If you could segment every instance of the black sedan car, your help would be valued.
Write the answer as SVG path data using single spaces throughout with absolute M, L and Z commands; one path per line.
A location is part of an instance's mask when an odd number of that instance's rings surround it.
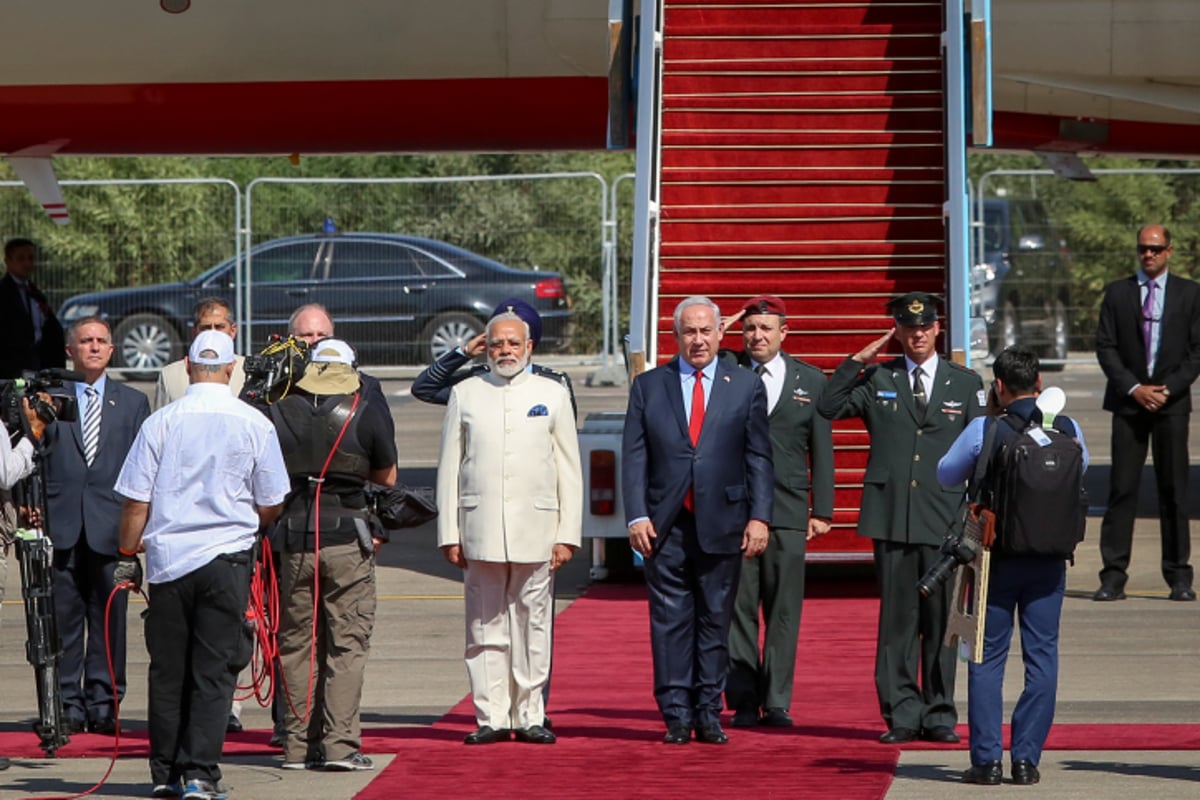
M 426 363 L 482 331 L 489 313 L 504 299 L 517 296 L 537 308 L 544 320 L 540 351 L 564 350 L 570 342 L 571 310 L 565 284 L 559 273 L 516 269 L 444 242 L 413 236 L 380 233 L 306 234 L 273 240 L 255 246 L 243 260 L 247 276 L 241 325 L 249 338 L 251 352 L 258 352 L 272 333 L 286 334 L 288 319 L 295 308 L 308 303 L 321 303 L 333 317 L 337 335 L 353 345 L 363 365 Z M 183 356 L 189 338 L 195 302 L 207 296 L 222 297 L 236 310 L 236 258 L 232 258 L 185 282 L 76 295 L 64 302 L 58 314 L 63 323 L 98 313 L 112 324 L 115 344 L 114 367 L 153 370 Z

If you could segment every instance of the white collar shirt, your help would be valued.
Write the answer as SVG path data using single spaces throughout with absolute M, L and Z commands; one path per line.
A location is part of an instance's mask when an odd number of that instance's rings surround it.
M 114 488 L 124 497 L 151 504 L 143 538 L 146 555 L 146 581 L 152 584 L 175 581 L 221 556 L 251 549 L 259 527 L 257 508 L 279 505 L 285 498 L 291 486 L 274 426 L 262 413 L 234 397 L 226 384 L 193 383 L 183 397 L 152 414 L 144 423 L 128 455 Z
M 765 387 L 768 401 L 767 405 L 768 413 L 772 412 L 776 407 L 783 391 L 787 367 L 781 350 L 769 361 L 762 365 L 754 364 L 755 371 L 759 373 Z
M 907 376 L 907 382 L 911 389 L 913 378 L 913 371 L 916 367 L 920 366 L 922 370 L 922 382 L 924 390 L 924 395 L 927 400 L 932 397 L 932 391 L 935 373 L 939 365 L 939 356 L 935 351 L 924 363 L 918 364 L 907 356 L 905 357 Z

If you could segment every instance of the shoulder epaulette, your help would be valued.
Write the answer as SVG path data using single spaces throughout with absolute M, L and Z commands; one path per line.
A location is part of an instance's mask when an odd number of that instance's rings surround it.
M 532 371 L 536 374 L 546 378 L 554 380 L 565 385 L 569 382 L 569 377 L 565 372 L 555 369 L 536 364 L 533 364 Z

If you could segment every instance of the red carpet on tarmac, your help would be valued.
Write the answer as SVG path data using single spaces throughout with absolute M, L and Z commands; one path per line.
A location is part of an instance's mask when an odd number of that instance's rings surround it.
M 493 798 L 526 797 L 585 798 L 664 798 L 693 796 L 698 788 L 715 797 L 791 798 L 818 795 L 842 798 L 882 798 L 891 781 L 900 750 L 877 745 L 878 725 L 871 674 L 877 600 L 861 598 L 811 599 L 805 603 L 793 713 L 799 725 L 792 730 L 730 730 L 730 744 L 719 747 L 694 743 L 681 747 L 661 744 L 664 727 L 654 705 L 645 588 L 593 586 L 557 619 L 551 710 L 559 742 L 551 747 L 513 743 L 467 748 L 460 739 L 475 727 L 470 699 L 464 700 L 429 731 L 386 749 L 399 755 L 359 796 L 357 800 L 382 800 L 402 794 L 418 797 L 459 796 L 470 786 L 471 793 Z
M 729 729 L 731 741 L 724 748 L 694 743 L 681 748 L 660 744 L 664 730 L 653 701 L 645 589 L 640 586 L 593 586 L 558 618 L 551 712 L 560 741 L 552 747 L 511 743 L 480 747 L 465 747 L 461 738 L 475 726 L 469 697 L 431 727 L 364 728 L 363 750 L 368 753 L 394 753 L 398 756 L 357 796 L 358 800 L 390 800 L 395 797 L 456 797 L 469 791 L 493 798 L 665 798 L 691 796 L 702 785 L 706 793 L 729 798 L 837 797 L 846 800 L 875 800 L 884 796 L 892 779 L 901 749 L 877 744 L 881 726 L 871 677 L 878 599 L 861 595 L 828 596 L 831 584 L 809 582 L 817 596 L 805 599 L 792 714 L 798 725 L 791 730 Z M 1200 750 L 1200 725 L 1072 725 L 1054 725 L 1047 750 Z M 0 753 L 17 758 L 41 757 L 36 739 L 25 726 L 6 725 L 0 736 Z M 112 756 L 113 739 L 84 733 L 59 751 L 60 758 Z M 226 740 L 225 755 L 278 754 L 266 744 L 270 731 L 249 731 Z M 148 753 L 143 728 L 121 736 L 121 757 L 143 759 Z M 936 746 L 915 742 L 906 749 L 928 749 Z M 966 725 L 958 726 L 965 741 L 954 749 L 966 749 Z

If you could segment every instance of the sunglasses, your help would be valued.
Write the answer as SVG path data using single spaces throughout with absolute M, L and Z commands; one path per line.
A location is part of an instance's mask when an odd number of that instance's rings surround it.
M 1169 245 L 1153 245 L 1137 244 L 1137 250 L 1139 253 L 1148 252 L 1155 254 L 1160 254 L 1170 248 Z

